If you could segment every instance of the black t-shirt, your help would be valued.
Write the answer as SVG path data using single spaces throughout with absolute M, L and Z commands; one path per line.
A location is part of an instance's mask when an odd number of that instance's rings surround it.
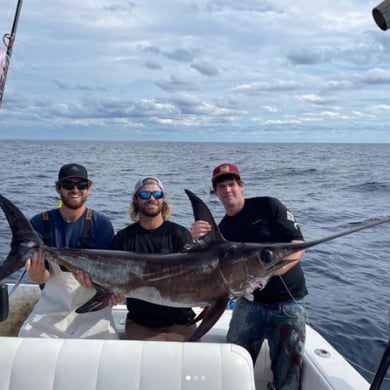
M 182 226 L 170 221 L 165 221 L 159 228 L 152 230 L 147 230 L 141 227 L 139 222 L 132 224 L 121 230 L 114 237 L 110 249 L 130 251 L 140 253 L 154 253 L 166 254 L 180 252 L 186 244 L 192 242 L 192 238 L 190 232 Z M 133 298 L 127 298 L 127 307 L 129 311 L 127 318 L 132 320 L 142 325 L 150 327 L 158 327 L 169 326 L 175 324 L 185 324 L 194 318 L 195 314 L 191 308 L 178 308 L 159 305 Z
M 234 216 L 224 216 L 219 225 L 220 230 L 225 238 L 230 241 L 241 242 L 257 242 L 261 243 L 284 242 L 289 242 L 293 240 L 304 240 L 299 227 L 293 215 L 278 199 L 270 197 L 256 197 L 245 199 L 244 208 Z M 262 291 L 254 290 L 254 300 L 265 303 L 273 303 L 291 299 L 290 293 L 296 299 L 302 298 L 308 293 L 306 288 L 304 275 L 299 261 L 294 267 L 282 276 L 283 282 L 279 276 L 271 277 L 268 283 Z

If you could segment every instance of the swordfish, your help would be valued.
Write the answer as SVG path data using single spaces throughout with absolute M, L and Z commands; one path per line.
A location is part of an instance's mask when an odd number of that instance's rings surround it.
M 39 249 L 43 251 L 46 259 L 66 267 L 69 271 L 84 270 L 90 277 L 97 294 L 77 309 L 76 313 L 82 313 L 100 310 L 107 306 L 111 293 L 120 293 L 127 297 L 131 297 L 162 305 L 176 307 L 190 307 L 199 306 L 207 308 L 194 320 L 202 320 L 194 333 L 187 341 L 195 341 L 201 338 L 217 321 L 225 309 L 230 298 L 248 295 L 260 282 L 264 286 L 273 272 L 294 259 L 284 259 L 289 255 L 324 242 L 390 221 L 390 217 L 362 225 L 318 240 L 299 243 L 247 243 L 233 242 L 225 240 L 218 228 L 210 211 L 203 201 L 190 191 L 185 190 L 191 202 L 195 220 L 207 220 L 213 228 L 206 236 L 189 245 L 181 253 L 165 254 L 146 254 L 124 251 L 100 250 L 50 247 L 44 244 L 20 209 L 4 196 L 0 195 L 0 205 L 8 221 L 12 232 L 11 249 L 6 259 L 0 266 L 0 282 L 25 265 L 26 260 L 32 257 L 33 253 Z

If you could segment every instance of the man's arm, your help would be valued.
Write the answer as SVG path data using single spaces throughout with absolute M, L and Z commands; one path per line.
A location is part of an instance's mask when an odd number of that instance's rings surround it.
M 283 266 L 277 270 L 271 275 L 274 276 L 280 276 L 286 273 L 291 269 L 300 261 L 303 256 L 304 252 L 304 249 L 300 251 L 296 252 L 284 258 L 290 260 L 295 260 L 297 261 L 292 261 L 289 263 Z M 300 243 L 305 242 L 302 240 L 292 240 L 291 243 Z

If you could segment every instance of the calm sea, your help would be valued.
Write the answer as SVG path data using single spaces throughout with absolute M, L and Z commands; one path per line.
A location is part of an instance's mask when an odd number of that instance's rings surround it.
M 123 228 L 129 221 L 127 212 L 132 189 L 136 181 L 143 175 L 157 175 L 163 182 L 174 213 L 171 219 L 188 227 L 193 222 L 190 204 L 184 192 L 185 188 L 190 189 L 207 203 L 218 222 L 224 211 L 210 190 L 210 177 L 213 167 L 226 160 L 234 162 L 240 167 L 245 185 L 246 196 L 267 195 L 279 198 L 295 215 L 300 224 L 306 240 L 318 239 L 343 230 L 390 215 L 390 145 L 382 144 L 266 144 L 222 143 L 157 143 L 126 142 L 0 140 L 0 192 L 18 205 L 27 217 L 44 210 L 55 207 L 58 200 L 54 185 L 59 167 L 64 163 L 79 162 L 86 166 L 94 183 L 88 204 L 110 216 L 116 230 Z M 355 233 L 308 250 L 302 261 L 309 291 L 307 302 L 310 323 L 371 382 L 389 337 L 390 223 L 378 227 Z M 5 258 L 9 250 L 10 234 L 7 222 L 1 213 L 0 218 L 0 259 Z M 382 388 L 390 389 L 388 378 Z

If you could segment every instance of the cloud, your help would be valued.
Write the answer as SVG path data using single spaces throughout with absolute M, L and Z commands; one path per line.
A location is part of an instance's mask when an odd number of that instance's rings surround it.
M 361 75 L 361 80 L 363 83 L 372 84 L 378 84 L 382 85 L 389 84 L 390 82 L 390 70 L 388 69 L 374 68 L 375 69 L 370 69 Z
M 194 61 L 191 65 L 192 68 L 196 70 L 200 73 L 206 76 L 216 76 L 220 73 L 219 72 L 218 68 L 212 63 L 204 61 L 198 60 L 200 61 Z
M 233 141 L 311 141 L 313 134 L 332 127 L 332 132 L 326 132 L 326 140 L 334 143 L 344 139 L 349 130 L 351 142 L 369 139 L 374 141 L 380 133 L 380 142 L 390 142 L 390 136 L 382 137 L 389 92 L 390 70 L 390 35 L 378 29 L 373 20 L 367 2 L 352 0 L 340 2 L 298 0 L 294 2 L 278 0 L 202 0 L 195 2 L 179 0 L 146 0 L 142 1 L 96 0 L 54 2 L 46 0 L 24 2 L 0 114 L 3 138 L 25 136 L 27 130 L 32 136 L 75 137 L 91 137 L 95 127 L 97 136 L 109 139 L 171 138 L 185 141 L 191 128 L 191 139 L 211 139 Z M 14 0 L 3 0 L 0 32 L 9 32 L 15 7 Z M 359 138 L 365 132 L 371 136 Z
M 178 75 L 170 75 L 169 79 L 158 81 L 156 81 L 156 85 L 157 85 L 164 90 L 169 92 L 184 91 L 194 91 L 200 88 L 198 87 L 197 87 L 195 83 L 194 83 L 186 77 L 182 77 Z

